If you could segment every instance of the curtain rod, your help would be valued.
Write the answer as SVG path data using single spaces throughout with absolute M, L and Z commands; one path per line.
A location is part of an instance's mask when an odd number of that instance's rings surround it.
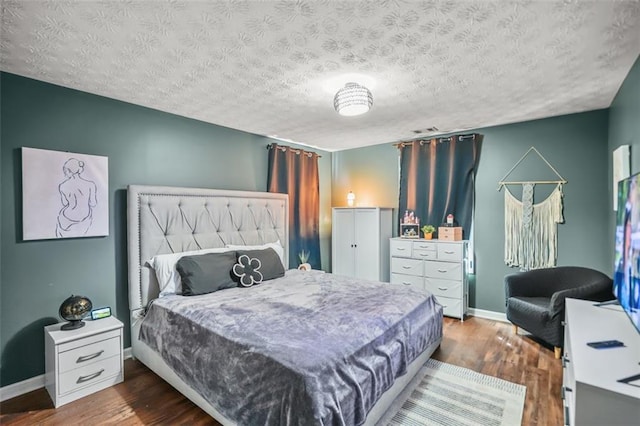
M 302 153 L 310 157 L 314 156 L 312 155 L 317 155 L 318 158 L 322 158 L 322 156 L 312 151 L 307 151 L 303 149 L 296 149 L 288 146 L 275 144 L 270 144 L 265 148 L 270 149 L 276 148 L 286 152 L 288 149 L 296 154 L 298 154 Z
M 432 141 L 436 141 L 438 143 L 448 142 L 452 140 L 452 138 L 457 138 L 461 140 L 469 138 L 475 138 L 476 134 L 468 134 L 464 135 L 454 135 L 446 137 L 436 138 L 418 138 L 413 140 L 402 142 L 394 143 L 393 146 L 398 148 L 402 148 L 406 146 L 412 145 L 415 142 L 420 142 L 420 144 L 429 143 Z

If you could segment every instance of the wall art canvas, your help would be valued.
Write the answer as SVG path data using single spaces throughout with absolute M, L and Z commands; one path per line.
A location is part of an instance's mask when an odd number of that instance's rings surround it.
M 104 236 L 109 235 L 108 157 L 22 147 L 23 220 L 23 240 L 53 239 Z

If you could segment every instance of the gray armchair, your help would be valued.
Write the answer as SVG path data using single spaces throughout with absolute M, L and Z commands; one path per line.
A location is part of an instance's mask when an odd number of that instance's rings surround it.
M 516 333 L 519 326 L 553 346 L 556 358 L 560 357 L 564 339 L 564 330 L 562 324 L 564 317 L 565 297 L 598 301 L 604 301 L 613 299 L 611 278 L 600 272 L 589 268 L 564 266 L 554 268 L 538 269 L 505 276 L 506 307 L 506 317 L 513 325 Z

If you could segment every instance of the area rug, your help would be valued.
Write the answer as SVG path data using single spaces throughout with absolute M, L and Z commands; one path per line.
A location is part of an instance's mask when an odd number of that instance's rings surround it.
M 409 426 L 436 425 L 460 426 L 465 425 L 507 426 L 521 425 L 526 391 L 526 387 L 500 379 L 478 373 L 468 369 L 430 359 L 421 370 L 422 377 L 412 390 L 407 391 L 407 398 L 399 409 L 388 422 L 389 425 L 405 425 Z

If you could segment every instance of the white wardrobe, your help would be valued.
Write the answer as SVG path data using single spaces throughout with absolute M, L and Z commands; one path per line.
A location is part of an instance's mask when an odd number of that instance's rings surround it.
M 389 239 L 392 235 L 392 208 L 364 207 L 346 207 L 344 208 L 333 208 L 332 221 L 332 272 L 339 275 L 343 275 L 370 280 L 389 282 Z

